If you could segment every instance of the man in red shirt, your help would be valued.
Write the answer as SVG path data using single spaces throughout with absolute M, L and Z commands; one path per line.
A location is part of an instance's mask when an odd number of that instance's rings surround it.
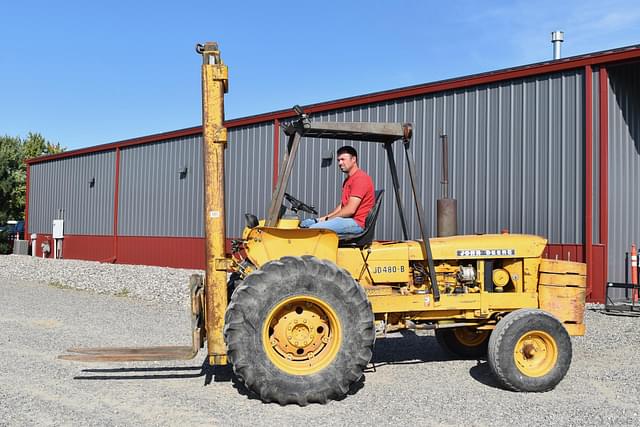
M 332 211 L 324 216 L 317 218 L 307 219 L 301 222 L 301 227 L 318 228 L 324 228 L 333 230 L 338 234 L 354 234 L 361 233 L 364 229 L 366 217 L 374 206 L 375 201 L 373 181 L 367 173 L 360 169 L 357 162 L 357 152 L 352 146 L 343 146 L 337 150 L 337 159 L 339 168 L 348 176 L 343 183 L 341 203 Z

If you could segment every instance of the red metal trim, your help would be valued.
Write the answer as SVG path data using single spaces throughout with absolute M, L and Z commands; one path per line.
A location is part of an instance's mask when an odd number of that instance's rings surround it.
M 599 70 L 599 126 L 600 158 L 599 173 L 600 201 L 599 205 L 600 213 L 600 222 L 599 227 L 600 243 L 604 245 L 604 249 L 605 257 L 608 255 L 608 127 L 608 73 L 606 67 L 602 66 Z M 607 261 L 604 259 L 604 274 L 605 280 L 608 280 Z M 605 286 L 605 282 L 601 285 Z
M 592 292 L 593 286 L 593 279 L 592 275 L 593 269 L 593 239 L 592 235 L 593 219 L 593 214 L 592 210 L 593 200 L 592 166 L 593 156 L 592 150 L 593 126 L 592 113 L 593 115 L 592 78 L 592 66 L 586 65 L 584 70 L 585 76 L 585 82 L 584 86 L 585 94 L 585 242 L 585 246 L 587 269 L 587 297 Z
M 202 126 L 197 126 L 179 130 L 161 133 L 114 142 L 81 149 L 73 150 L 57 154 L 28 159 L 26 163 L 31 164 L 52 160 L 80 155 L 112 150 L 113 149 L 156 142 L 163 140 L 201 134 L 202 130 Z
M 279 119 L 274 119 L 274 149 L 273 172 L 273 187 L 274 190 L 277 184 L 279 169 L 279 152 L 280 130 L 280 123 Z
M 24 230 L 24 234 L 23 238 L 26 240 L 31 240 L 27 237 L 29 236 L 28 231 L 29 221 L 28 223 L 29 215 L 28 217 L 29 211 L 29 205 L 30 183 L 30 166 L 27 162 L 26 167 L 26 179 L 25 202 L 25 207 Z
M 441 91 L 450 90 L 543 74 L 569 70 L 583 67 L 590 65 L 608 64 L 640 58 L 640 45 L 628 47 L 528 65 L 430 83 L 418 85 L 309 105 L 304 107 L 306 113 L 314 113 L 378 102 L 382 102 Z M 156 134 L 67 152 L 50 156 L 29 159 L 28 163 L 36 163 L 66 157 L 120 148 L 129 146 L 155 142 L 166 139 L 201 134 L 201 125 L 176 131 Z M 225 121 L 225 127 L 232 128 L 296 116 L 292 109 L 287 109 Z
M 120 147 L 116 148 L 115 169 L 115 179 L 114 202 L 114 207 L 113 234 L 113 252 L 114 254 L 113 258 L 114 263 L 118 258 L 118 221 L 119 199 L 119 183 L 120 161 Z

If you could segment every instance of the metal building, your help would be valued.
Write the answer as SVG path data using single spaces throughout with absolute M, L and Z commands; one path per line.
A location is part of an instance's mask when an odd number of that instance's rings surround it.
M 509 232 L 544 235 L 548 240 L 547 256 L 588 262 L 590 300 L 602 301 L 605 281 L 624 279 L 624 255 L 633 241 L 639 243 L 640 228 L 634 216 L 640 202 L 635 186 L 640 182 L 640 45 L 306 106 L 313 121 L 394 121 L 414 123 L 412 146 L 421 178 L 421 191 L 430 230 L 435 231 L 435 201 L 438 197 L 441 157 L 439 135 L 446 132 L 450 142 L 450 190 L 458 202 L 458 232 L 463 234 Z M 204 267 L 202 139 L 200 126 L 33 159 L 28 162 L 26 227 L 29 233 L 38 233 L 38 244 L 51 237 L 52 219 L 64 217 L 63 257 L 114 262 L 196 268 Z M 264 217 L 285 148 L 281 123 L 294 117 L 293 111 L 287 110 L 227 121 L 229 140 L 226 155 L 227 237 L 241 236 L 245 211 Z M 288 192 L 326 212 L 337 205 L 342 177 L 335 164 L 335 151 L 340 141 L 304 141 Z M 377 239 L 399 239 L 402 235 L 383 149 L 369 144 L 357 144 L 360 165 L 373 177 L 375 186 L 387 190 L 376 230 Z M 416 219 L 409 216 L 409 238 L 418 238 Z M 401 182 L 406 206 L 410 204 L 408 182 Z M 401 169 L 405 160 L 399 155 L 396 162 Z

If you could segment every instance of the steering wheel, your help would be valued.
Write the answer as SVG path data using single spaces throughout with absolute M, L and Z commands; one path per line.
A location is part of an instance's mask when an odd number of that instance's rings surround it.
M 283 193 L 285 198 L 290 204 L 291 208 L 294 212 L 301 211 L 316 215 L 319 213 L 315 208 L 304 203 L 287 193 Z

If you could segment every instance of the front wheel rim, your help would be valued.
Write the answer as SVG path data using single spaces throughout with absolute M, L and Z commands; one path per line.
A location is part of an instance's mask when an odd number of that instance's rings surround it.
M 519 371 L 525 375 L 531 377 L 540 377 L 549 373 L 556 364 L 558 356 L 558 349 L 556 341 L 551 335 L 546 332 L 537 330 L 528 332 L 519 339 L 514 350 L 514 357 L 516 365 Z
M 277 367 L 287 373 L 294 375 L 309 375 L 320 371 L 332 362 L 335 358 L 341 345 L 342 335 L 342 328 L 336 313 L 327 303 L 315 297 L 306 295 L 300 295 L 284 299 L 269 311 L 263 324 L 262 335 L 263 348 L 269 360 Z

